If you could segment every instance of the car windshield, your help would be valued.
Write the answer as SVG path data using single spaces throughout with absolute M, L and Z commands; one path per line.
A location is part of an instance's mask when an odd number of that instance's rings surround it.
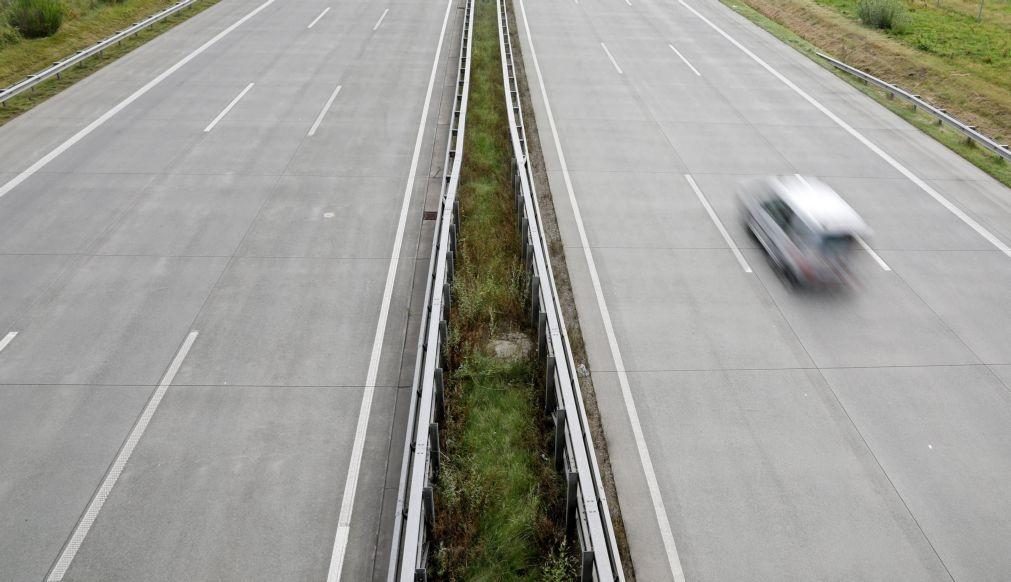
M 822 250 L 825 254 L 836 255 L 840 255 L 845 253 L 850 249 L 855 239 L 850 235 L 837 235 L 826 235 L 821 238 L 821 246 Z

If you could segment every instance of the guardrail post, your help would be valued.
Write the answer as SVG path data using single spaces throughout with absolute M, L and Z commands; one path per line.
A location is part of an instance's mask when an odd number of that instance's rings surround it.
M 435 368 L 433 376 L 433 383 L 435 407 L 435 418 L 438 420 L 442 420 L 445 415 L 444 384 L 444 373 L 442 368 Z
M 566 498 L 565 515 L 566 535 L 567 539 L 571 539 L 575 531 L 577 520 L 577 497 L 578 473 L 574 472 L 567 472 L 566 477 Z
M 429 425 L 429 432 L 430 454 L 433 476 L 433 480 L 438 480 L 440 469 L 440 460 L 439 427 L 438 422 L 434 422 Z
M 439 354 L 443 367 L 447 360 L 448 356 L 448 335 L 448 328 L 446 320 L 443 318 L 439 325 Z
M 426 525 L 430 527 L 434 524 L 435 515 L 434 496 L 433 488 L 430 485 L 423 488 L 422 499 L 424 509 Z
M 547 355 L 547 348 L 548 344 L 547 337 L 547 315 L 543 310 L 539 310 L 537 317 L 538 356 L 539 361 L 543 361 Z
M 554 442 L 554 454 L 555 468 L 560 471 L 563 465 L 565 445 L 565 434 L 566 412 L 564 408 L 558 408 L 553 414 L 555 423 Z
M 582 551 L 581 568 L 581 572 L 580 581 L 592 582 L 593 578 L 594 551 Z
M 530 287 L 530 292 L 531 310 L 530 317 L 531 323 L 536 323 L 540 312 L 541 305 L 540 304 L 540 283 L 539 276 L 535 275 L 531 278 Z
M 549 357 L 546 362 L 545 379 L 545 414 L 551 414 L 555 409 L 557 405 L 556 389 L 555 382 L 557 361 L 555 357 Z

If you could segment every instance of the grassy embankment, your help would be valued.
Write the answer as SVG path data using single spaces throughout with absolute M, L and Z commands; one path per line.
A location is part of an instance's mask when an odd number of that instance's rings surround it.
M 982 22 L 976 22 L 977 0 L 920 0 L 904 2 L 907 9 L 904 23 L 894 30 L 872 29 L 862 24 L 857 17 L 858 0 L 721 0 L 743 15 L 823 65 L 828 66 L 813 53 L 820 50 L 923 97 L 1002 143 L 1011 141 L 1011 2 L 986 1 Z M 883 92 L 866 86 L 846 74 L 830 69 L 864 92 L 1005 184 L 1011 186 L 1011 166 L 987 151 L 965 142 L 961 135 L 945 128 L 939 128 L 932 117 L 912 111 L 909 105 L 887 99 Z
M 574 573 L 574 565 L 562 542 L 560 480 L 552 465 L 542 398 L 535 384 L 537 362 L 532 353 L 506 358 L 496 356 L 490 342 L 504 338 L 531 338 L 524 305 L 526 278 L 522 267 L 510 172 L 511 154 L 500 63 L 495 0 L 475 0 L 475 31 L 472 41 L 471 82 L 459 194 L 461 206 L 460 240 L 453 291 L 454 305 L 450 321 L 451 371 L 447 388 L 442 467 L 436 498 L 436 538 L 440 543 L 432 567 L 440 580 L 568 580 Z
M 119 3 L 106 3 L 89 0 L 64 0 L 65 14 L 61 27 L 53 36 L 35 39 L 24 39 L 9 25 L 5 8 L 0 8 L 0 87 L 6 87 L 127 27 L 175 3 L 175 0 L 125 0 Z M 34 90 L 8 101 L 0 110 L 0 125 L 80 80 L 181 22 L 215 4 L 219 0 L 203 0 L 193 6 L 162 21 L 96 56 L 61 74 L 61 79 L 52 79 L 37 86 Z M 6 5 L 0 0 L 0 7 Z

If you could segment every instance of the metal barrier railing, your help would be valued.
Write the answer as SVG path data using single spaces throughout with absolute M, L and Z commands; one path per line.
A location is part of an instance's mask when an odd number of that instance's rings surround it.
M 538 354 L 544 370 L 546 412 L 554 422 L 554 458 L 556 467 L 566 478 L 566 531 L 578 540 L 581 553 L 580 579 L 602 581 L 624 580 L 614 529 L 605 495 L 562 311 L 558 297 L 531 168 L 528 162 L 527 142 L 518 87 L 515 74 L 507 6 L 505 0 L 497 0 L 499 16 L 499 33 L 504 89 L 514 155 L 513 169 L 514 187 L 525 266 L 530 276 L 529 303 L 531 321 L 537 326 Z
M 1006 160 L 1011 162 L 1011 152 L 1008 145 L 999 143 L 978 131 L 976 127 L 968 125 L 949 114 L 943 109 L 933 106 L 918 96 L 825 54 L 818 52 L 818 56 L 828 61 L 831 65 L 881 89 L 885 91 L 891 96 L 897 96 L 930 114 L 962 134 L 968 139 L 991 151 Z
M 64 60 L 55 62 L 51 66 L 16 83 L 4 89 L 0 89 L 0 106 L 10 99 L 33 88 L 37 85 L 53 77 L 58 77 L 62 72 L 110 47 L 158 22 L 175 14 L 196 3 L 199 0 L 181 0 L 181 1 L 87 48 L 77 52 Z
M 431 527 L 435 511 L 433 483 L 439 473 L 439 423 L 443 415 L 443 367 L 448 331 L 447 322 L 450 312 L 451 290 L 458 237 L 459 209 L 457 190 L 461 166 L 470 78 L 471 42 L 473 31 L 473 0 L 464 0 L 464 17 L 461 36 L 459 65 L 444 167 L 444 179 L 437 216 L 419 339 L 408 420 L 408 430 L 395 515 L 392 552 L 388 576 L 390 581 L 426 580 Z

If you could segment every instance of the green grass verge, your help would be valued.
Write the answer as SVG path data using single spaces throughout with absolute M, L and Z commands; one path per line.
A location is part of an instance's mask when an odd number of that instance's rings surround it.
M 475 0 L 475 31 L 472 41 L 471 80 L 459 194 L 461 207 L 460 239 L 453 290 L 454 300 L 450 326 L 451 365 L 446 400 L 446 417 L 442 432 L 444 461 L 438 483 L 435 535 L 440 544 L 433 558 L 432 571 L 442 580 L 567 580 L 573 578 L 575 562 L 564 543 L 558 518 L 561 514 L 561 484 L 548 451 L 548 432 L 538 384 L 535 355 L 506 360 L 495 357 L 488 343 L 508 335 L 530 337 L 524 309 L 525 276 L 521 262 L 510 171 L 512 158 L 501 73 L 495 0 Z
M 174 3 L 170 0 L 128 0 L 121 4 L 103 4 L 75 20 L 66 22 L 57 34 L 49 38 L 30 40 L 17 40 L 5 45 L 0 45 L 0 87 L 6 87 L 108 36 Z M 216 4 L 220 0 L 204 0 L 155 24 L 116 45 L 105 50 L 103 55 L 93 57 L 62 73 L 59 79 L 53 78 L 38 85 L 34 89 L 8 101 L 0 109 L 0 125 L 28 110 L 189 18 Z
M 1011 166 L 1002 159 L 966 140 L 962 135 L 943 126 L 938 126 L 934 117 L 920 111 L 914 111 L 911 106 L 897 99 L 888 99 L 886 92 L 865 84 L 860 80 L 829 65 L 816 54 L 820 49 L 798 35 L 792 30 L 762 14 L 738 0 L 720 0 L 725 4 L 811 59 L 824 68 L 850 84 L 911 124 L 932 137 L 1005 185 L 1011 187 Z

